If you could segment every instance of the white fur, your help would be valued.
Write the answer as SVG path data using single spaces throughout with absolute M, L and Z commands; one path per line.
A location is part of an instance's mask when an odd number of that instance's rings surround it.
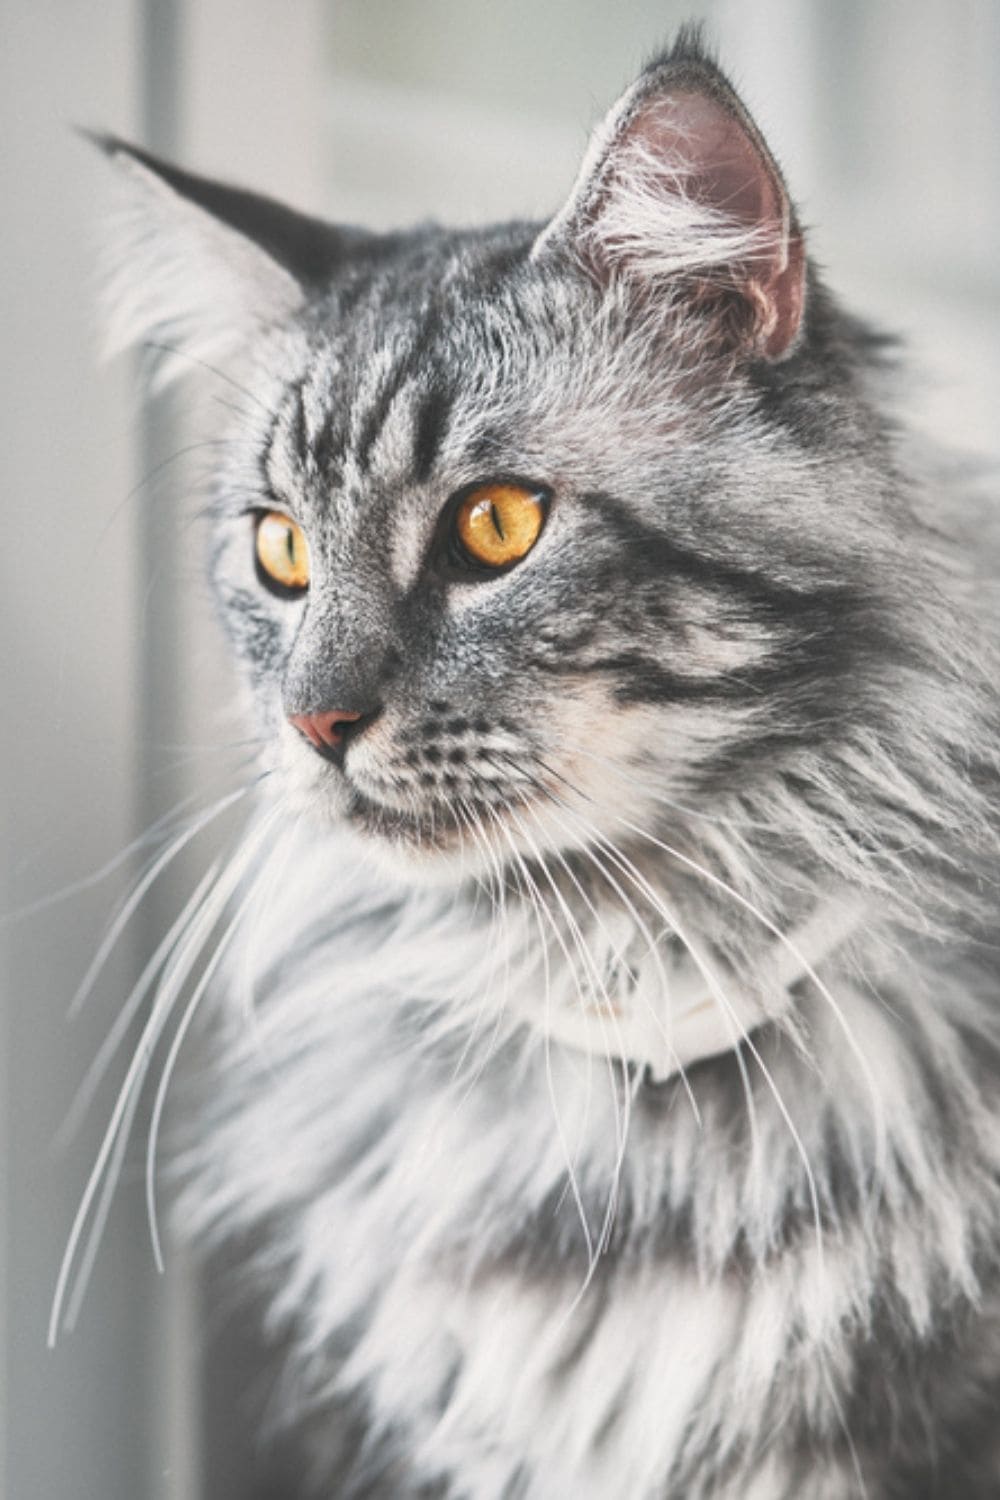
M 270 1255 L 284 1263 L 276 1314 L 297 1326 L 303 1365 L 322 1392 L 361 1391 L 377 1428 L 406 1433 L 409 1458 L 425 1476 L 455 1474 L 453 1495 L 500 1500 L 526 1462 L 530 1500 L 602 1500 L 610 1494 L 656 1500 L 683 1478 L 685 1496 L 786 1496 L 787 1474 L 766 1457 L 766 1433 L 807 1413 L 816 1431 L 838 1438 L 839 1396 L 852 1377 L 854 1345 L 888 1273 L 916 1333 L 927 1329 L 934 1302 L 974 1294 L 975 1209 L 950 1180 L 945 1143 L 923 1128 L 928 1096 L 905 1046 L 907 1031 L 934 1050 L 973 1116 L 978 1106 L 952 1025 L 975 1020 L 975 1003 L 944 983 L 929 1011 L 922 985 L 900 996 L 905 1029 L 847 975 L 862 959 L 856 944 L 849 966 L 827 960 L 822 971 L 869 1071 L 866 1077 L 840 1034 L 841 1022 L 815 990 L 805 1008 L 810 1048 L 820 1065 L 803 1086 L 796 1052 L 768 1055 L 775 1091 L 789 1102 L 787 1119 L 754 1068 L 754 1145 L 742 1166 L 728 1158 L 711 1125 L 679 1094 L 669 1129 L 651 1136 L 633 1120 L 628 1146 L 620 1148 L 627 1093 L 603 1060 L 543 1041 L 547 1006 L 574 1003 L 575 983 L 553 942 L 549 988 L 540 973 L 538 935 L 523 912 L 509 912 L 503 932 L 483 909 L 472 921 L 448 892 L 409 892 L 380 942 L 378 960 L 350 930 L 307 953 L 295 935 L 317 920 L 404 892 L 355 863 L 353 847 L 299 832 L 286 835 L 272 855 L 284 873 L 252 918 L 255 970 L 273 953 L 300 953 L 301 961 L 259 1005 L 249 1030 L 240 986 L 234 991 L 227 1089 L 199 1162 L 200 1186 L 186 1200 L 188 1226 L 228 1233 L 235 1218 L 278 1217 Z M 882 1162 L 871 1218 L 772 1255 L 791 1181 L 804 1182 L 801 1152 L 813 1163 L 824 1199 L 822 1128 L 832 1115 L 860 1163 Z M 694 1258 L 586 1268 L 618 1175 L 639 1205 L 654 1192 L 692 1203 Z M 582 1196 L 577 1273 L 526 1272 L 505 1261 L 505 1236 L 572 1183 Z M 359 1317 L 369 1323 L 341 1369 L 325 1351 Z M 706 1448 L 719 1466 L 736 1464 L 731 1488 L 689 1468 Z M 736 1236 L 744 1236 L 757 1263 L 740 1278 L 730 1263 Z M 1000 1139 L 993 1117 L 982 1116 L 984 1152 L 1000 1169 Z
M 651 150 L 647 140 L 657 130 L 658 116 L 683 140 L 683 131 L 677 130 L 677 107 L 670 99 L 642 105 L 643 131 L 630 140 L 626 132 L 639 110 L 643 88 L 639 84 L 626 93 L 596 132 L 567 203 L 539 235 L 532 253 L 538 259 L 553 246 L 570 239 L 580 251 L 631 277 L 661 282 L 695 273 L 729 276 L 733 267 L 767 255 L 781 268 L 787 262 L 789 225 L 787 203 L 782 224 L 746 224 L 696 195 L 693 187 L 694 167 L 682 149 L 667 159 Z
M 151 344 L 157 384 L 164 384 L 201 363 L 210 364 L 244 346 L 268 327 L 287 321 L 303 303 L 302 289 L 292 276 L 253 242 L 172 190 L 162 178 L 124 150 L 119 150 L 111 185 L 111 202 L 105 230 L 105 272 L 106 345 L 109 355 L 136 344 Z

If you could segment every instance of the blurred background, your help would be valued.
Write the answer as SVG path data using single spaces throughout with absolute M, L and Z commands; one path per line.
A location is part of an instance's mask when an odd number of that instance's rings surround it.
M 133 361 L 99 366 L 92 249 L 103 166 L 71 131 L 75 123 L 114 130 L 201 171 L 233 178 L 321 214 L 383 226 L 430 216 L 463 221 L 551 212 L 570 186 L 589 129 L 642 62 L 685 19 L 702 17 L 786 171 L 816 253 L 844 298 L 911 340 L 916 364 L 909 405 L 925 428 L 981 458 L 997 457 L 1000 384 L 1000 5 L 989 0 L 545 0 L 7 0 L 0 17 L 2 392 L 2 634 L 0 949 L 0 1475 L 10 1500 L 287 1500 L 298 1488 L 288 1455 L 258 1456 L 253 1440 L 275 1376 L 233 1305 L 225 1266 L 206 1277 L 170 1246 L 164 1278 L 154 1271 L 142 1193 L 142 1120 L 75 1330 L 46 1349 L 46 1327 L 62 1251 L 125 1065 L 121 1061 L 69 1145 L 58 1145 L 59 1127 L 132 982 L 208 856 L 205 842 L 149 895 L 81 1017 L 70 1023 L 67 1008 L 111 913 L 149 854 L 139 850 L 104 880 L 50 900 L 109 861 L 182 798 L 206 799 L 235 775 L 226 748 L 236 737 L 225 662 L 205 598 L 197 527 L 198 454 L 187 455 L 194 405 L 211 424 L 210 396 L 191 392 L 143 403 Z

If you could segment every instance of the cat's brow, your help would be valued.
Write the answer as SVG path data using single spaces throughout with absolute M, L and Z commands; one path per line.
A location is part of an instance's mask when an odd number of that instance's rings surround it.
M 312 456 L 317 472 L 328 484 L 338 485 L 342 482 L 343 468 L 341 463 L 344 444 L 343 433 L 338 431 L 338 412 L 333 403 L 328 401 L 322 421 L 312 440 L 311 448 Z
M 360 421 L 357 440 L 352 455 L 360 473 L 367 474 L 371 469 L 374 452 L 396 401 L 404 389 L 411 373 L 408 362 L 404 357 L 392 369 L 383 383 L 376 397 Z
M 441 383 L 434 382 L 427 392 L 416 414 L 413 436 L 413 476 L 416 482 L 425 483 L 430 477 L 448 429 L 453 405 L 453 394 Z
M 421 472 L 426 479 L 434 462 L 443 433 L 449 406 L 444 385 L 436 377 L 433 349 L 435 337 L 442 324 L 442 310 L 438 299 L 432 294 L 409 326 L 402 333 L 396 359 L 385 375 L 373 400 L 353 426 L 357 435 L 351 455 L 361 475 L 370 472 L 377 447 L 396 404 L 406 395 L 414 405 L 420 403 L 413 425 L 413 456 L 414 478 Z
M 290 503 L 295 492 L 294 475 L 304 471 L 310 458 L 304 397 L 308 376 L 300 376 L 286 385 L 277 404 L 262 446 L 260 462 L 261 473 L 267 490 L 278 498 Z

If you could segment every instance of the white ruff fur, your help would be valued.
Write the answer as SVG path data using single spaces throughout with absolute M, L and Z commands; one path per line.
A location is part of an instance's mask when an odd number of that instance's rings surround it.
M 901 1316 L 917 1333 L 929 1328 L 933 1302 L 975 1296 L 976 1209 L 951 1184 L 943 1141 L 923 1128 L 929 1097 L 905 1044 L 907 1030 L 950 1071 L 995 1167 L 1000 1167 L 1000 1132 L 979 1105 L 952 1023 L 979 1024 L 974 1000 L 943 987 L 929 1008 L 920 989 L 900 994 L 904 1027 L 856 979 L 880 961 L 856 931 L 811 951 L 841 1014 L 808 982 L 798 1004 L 815 1069 L 791 1042 L 750 1063 L 750 1095 L 739 1139 L 725 1137 L 717 1096 L 678 1086 L 657 1128 L 636 1109 L 636 1086 L 616 1063 L 542 1038 L 556 1011 L 579 1009 L 587 990 L 571 967 L 573 947 L 549 941 L 546 979 L 537 926 L 523 909 L 491 914 L 484 896 L 477 914 L 442 890 L 413 890 L 359 864 L 354 841 L 291 830 L 277 842 L 231 978 L 225 1089 L 199 1123 L 195 1184 L 181 1206 L 185 1229 L 225 1235 L 260 1218 L 273 1226 L 265 1260 L 278 1320 L 295 1325 L 302 1369 L 317 1401 L 348 1391 L 362 1394 L 375 1430 L 400 1438 L 417 1476 L 462 1476 L 448 1494 L 495 1500 L 514 1492 L 539 1500 L 727 1496 L 786 1497 L 789 1471 L 767 1452 L 768 1434 L 805 1416 L 818 1442 L 843 1439 L 840 1394 L 851 1378 L 856 1340 L 872 1318 L 878 1284 L 888 1277 L 898 1292 Z M 691 1211 L 689 1252 L 601 1259 L 617 1205 L 655 1221 L 657 1202 Z M 869 1199 L 856 1221 L 814 1233 L 809 1192 L 830 1220 L 825 1138 L 835 1129 Z M 811 1472 L 810 1496 L 863 1493 L 842 1459 Z M 652 962 L 641 964 L 631 1004 L 652 1006 L 669 1026 L 669 1000 Z M 800 1233 L 777 1254 L 790 1195 L 800 1203 Z M 252 977 L 275 960 L 275 976 L 255 998 Z M 592 918 L 584 939 L 599 956 L 602 934 Z M 515 1242 L 530 1223 L 534 1258 Z M 330 1354 L 339 1342 L 349 1350 L 342 1366 Z M 611 901 L 601 919 L 623 919 Z

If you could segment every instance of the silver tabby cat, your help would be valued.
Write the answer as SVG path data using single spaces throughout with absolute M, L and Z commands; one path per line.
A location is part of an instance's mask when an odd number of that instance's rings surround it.
M 839 307 L 817 274 L 780 172 L 752 119 L 694 32 L 646 68 L 598 130 L 567 203 L 550 222 L 377 234 L 321 223 L 105 140 L 123 194 L 111 294 L 117 338 L 168 348 L 172 367 L 223 361 L 244 392 L 218 451 L 211 573 L 263 743 L 258 815 L 189 928 L 228 905 L 235 918 L 206 982 L 218 1056 L 180 1221 L 206 1242 L 255 1237 L 274 1318 L 294 1334 L 291 1419 L 306 1418 L 322 1496 L 510 1500 L 913 1500 L 1000 1494 L 1000 1191 L 997 663 L 986 524 L 892 421 L 893 350 Z M 168 968 L 159 1021 L 181 991 Z

